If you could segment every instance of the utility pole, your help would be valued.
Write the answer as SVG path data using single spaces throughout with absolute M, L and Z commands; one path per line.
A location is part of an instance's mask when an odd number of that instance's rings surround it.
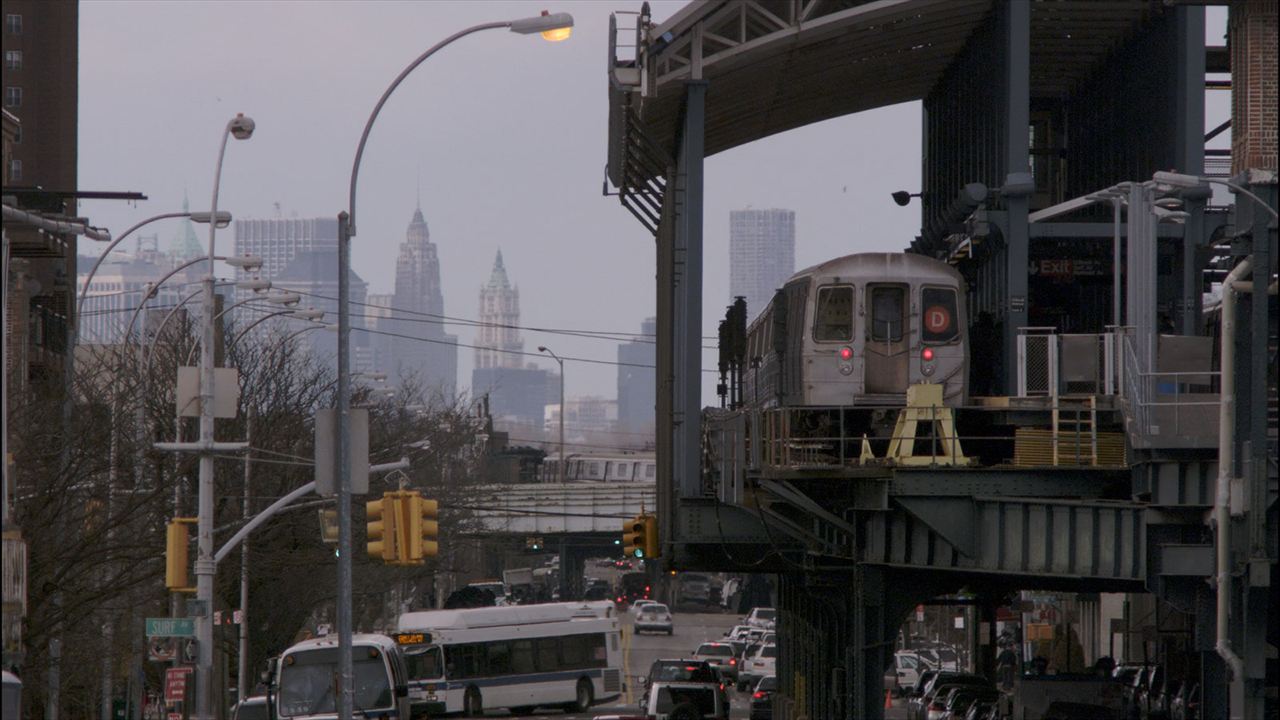
M 241 701 L 247 696 L 248 686 L 248 615 L 249 593 L 249 553 L 248 540 L 246 536 L 241 547 L 239 644 L 237 684 L 237 701 Z M 251 507 L 252 431 L 254 415 L 252 407 L 247 410 L 245 438 L 250 447 L 246 448 L 244 460 L 244 472 L 242 518 L 247 523 L 251 516 Z

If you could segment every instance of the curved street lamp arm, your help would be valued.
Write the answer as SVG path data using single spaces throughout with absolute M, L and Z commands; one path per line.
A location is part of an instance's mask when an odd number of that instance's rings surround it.
M 103 250 L 86 277 L 83 289 L 81 289 L 77 303 L 75 318 L 78 326 L 83 304 L 92 280 L 102 263 L 110 252 L 132 233 L 142 227 L 152 222 L 164 219 L 180 217 L 191 217 L 191 212 L 172 212 L 158 215 L 148 218 L 132 226 L 114 240 Z
M 195 291 L 183 299 L 170 310 L 163 319 L 156 331 L 156 337 L 159 338 L 162 334 L 170 319 L 184 306 L 190 301 L 203 292 L 203 287 Z M 143 377 L 149 377 L 155 350 L 155 343 L 151 343 L 144 365 Z
M 227 347 L 234 345 L 250 330 L 265 321 L 271 318 L 290 314 L 294 312 L 292 309 L 269 313 L 249 324 L 234 337 Z
M 372 127 L 381 110 L 393 92 L 410 73 L 429 57 L 452 42 L 465 36 L 483 30 L 505 28 L 512 26 L 510 21 L 499 21 L 476 25 L 457 32 L 434 45 L 418 57 L 403 70 L 383 93 L 368 119 L 362 133 L 354 159 L 350 182 L 348 227 L 350 236 L 356 235 L 356 194 L 357 178 L 364 149 Z M 216 196 L 213 210 L 216 210 Z
M 153 293 L 157 292 L 160 286 L 169 279 L 179 272 L 198 263 L 206 261 L 210 259 L 202 256 L 188 261 L 176 267 L 160 279 L 160 280 L 153 284 L 152 288 L 141 300 L 132 315 L 124 336 L 126 342 L 131 337 L 132 329 L 138 316 Z M 216 260 L 225 258 L 212 258 Z
M 1216 178 L 1205 178 L 1208 182 L 1221 184 L 1236 192 L 1246 195 L 1271 214 L 1273 218 L 1280 220 L 1280 214 L 1259 196 L 1246 188 L 1236 183 L 1227 180 Z

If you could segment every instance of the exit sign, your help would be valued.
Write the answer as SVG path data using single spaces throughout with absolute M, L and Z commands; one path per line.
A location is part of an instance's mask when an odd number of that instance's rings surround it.
M 147 637 L 195 637 L 194 618 L 147 618 L 145 624 Z

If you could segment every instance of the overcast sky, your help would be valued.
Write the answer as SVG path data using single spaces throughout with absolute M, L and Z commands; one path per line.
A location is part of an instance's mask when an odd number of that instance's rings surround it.
M 654 314 L 654 240 L 616 200 L 600 194 L 607 147 L 606 66 L 608 15 L 615 10 L 638 10 L 640 2 L 305 2 L 85 1 L 81 3 L 79 185 L 83 190 L 139 190 L 150 199 L 136 205 L 85 200 L 80 212 L 117 233 L 146 216 L 179 209 L 186 190 L 193 210 L 208 208 L 219 138 L 227 119 L 242 111 L 258 123 L 253 139 L 228 146 L 219 206 L 242 218 L 297 217 L 334 216 L 345 207 L 349 173 L 361 129 L 381 93 L 407 63 L 436 41 L 475 23 L 534 15 L 542 9 L 571 11 L 577 23 L 571 40 L 555 44 L 498 30 L 477 34 L 453 44 L 410 75 L 385 107 L 374 129 L 361 167 L 353 266 L 375 292 L 392 292 L 397 252 L 418 198 L 440 253 L 446 314 L 475 319 L 480 285 L 487 280 L 498 248 L 521 295 L 521 325 L 638 333 L 641 320 Z M 851 252 L 902 249 L 919 230 L 918 204 L 899 209 L 888 196 L 895 189 L 917 190 L 920 182 L 920 111 L 916 102 L 811 125 L 711 157 L 706 161 L 704 334 L 711 336 L 728 300 L 728 214 L 732 209 L 778 207 L 796 210 L 797 268 Z M 545 343 L 560 355 L 615 360 L 613 342 L 525 332 L 526 351 Z M 569 363 L 565 370 L 568 395 L 615 395 L 615 367 Z M 473 350 L 459 349 L 459 386 L 469 386 Z M 651 1 L 655 20 L 665 19 L 685 3 Z M 171 221 L 156 227 L 163 249 L 179 228 Z M 219 234 L 219 252 L 231 251 L 234 235 L 229 230 Z M 704 404 L 714 402 L 710 377 L 704 383 Z M 472 328 L 450 329 L 470 343 Z M 703 363 L 714 368 L 714 352 Z

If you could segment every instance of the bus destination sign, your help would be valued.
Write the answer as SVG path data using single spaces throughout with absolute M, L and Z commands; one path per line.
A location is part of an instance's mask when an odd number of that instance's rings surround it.
M 394 636 L 398 645 L 412 645 L 430 643 L 431 639 L 430 633 L 418 632 L 411 632 L 409 633 L 399 633 Z

